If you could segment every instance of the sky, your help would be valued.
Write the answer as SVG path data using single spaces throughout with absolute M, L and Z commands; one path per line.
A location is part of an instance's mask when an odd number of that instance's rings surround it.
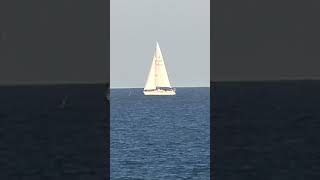
M 245 0 L 241 1 L 235 0 L 216 0 L 212 2 L 212 28 L 211 35 L 212 39 L 211 44 L 212 47 L 211 80 L 216 81 L 267 80 L 320 79 L 320 23 L 318 23 L 320 15 L 320 1 L 281 1 L 275 0 L 261 1 Z
M 0 2 L 0 84 L 25 84 L 52 83 L 105 82 L 109 80 L 109 21 L 109 12 L 108 1 L 96 1 L 62 0 L 46 1 L 30 0 L 26 1 L 10 0 L 5 0 Z
M 317 20 L 320 15 L 320 6 L 318 1 L 308 1 L 301 3 L 293 1 L 288 2 L 274 0 L 264 1 L 242 0 L 216 0 L 211 2 L 211 36 L 210 33 L 209 0 L 111 0 L 111 13 L 107 1 L 92 1 L 66 0 L 45 1 L 31 0 L 27 1 L 9 0 L 2 0 L 0 4 L 0 84 L 11 84 L 48 82 L 85 82 L 108 81 L 111 74 L 111 87 L 143 87 L 150 67 L 157 40 L 160 44 L 171 82 L 174 87 L 183 86 L 209 86 L 209 73 L 212 81 L 220 81 L 298 79 L 320 79 L 320 50 L 320 25 Z M 109 49 L 111 68 L 109 72 Z M 111 39 L 109 48 L 109 34 Z M 111 17 L 109 25 L 109 13 Z
M 110 72 L 111 88 L 119 88 L 132 87 L 143 88 L 145 84 L 151 64 L 157 40 L 160 46 L 171 84 L 174 87 L 186 87 L 209 86 L 210 82 L 210 0 L 111 0 L 110 6 L 111 10 L 110 15 Z

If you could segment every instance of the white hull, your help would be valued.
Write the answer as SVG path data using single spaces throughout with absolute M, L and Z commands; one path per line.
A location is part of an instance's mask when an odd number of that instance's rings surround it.
M 176 94 L 174 90 L 164 91 L 166 90 L 155 90 L 151 91 L 143 91 L 144 95 L 158 96 L 165 95 L 174 95 Z

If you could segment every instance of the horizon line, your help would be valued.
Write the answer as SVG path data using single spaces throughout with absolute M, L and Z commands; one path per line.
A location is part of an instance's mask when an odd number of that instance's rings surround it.
M 38 85 L 56 85 L 75 84 L 109 84 L 109 80 L 98 80 L 96 81 L 48 81 L 28 82 L 6 82 L 0 83 L 0 87 L 3 86 L 19 86 Z M 178 88 L 189 87 L 210 87 L 210 84 L 216 82 L 261 82 L 280 81 L 320 81 L 320 78 L 284 78 L 282 79 L 256 79 L 258 80 L 253 79 L 231 80 L 230 79 L 224 80 L 210 80 L 210 81 L 209 85 L 191 86 L 174 86 Z M 112 89 L 116 89 L 135 88 L 145 88 L 143 87 L 113 87 L 109 86 L 111 90 Z
M 174 88 L 194 88 L 192 87 L 197 88 L 202 88 L 206 87 L 210 88 L 210 84 L 209 86 L 174 86 Z M 144 89 L 144 87 L 110 87 L 110 89 L 139 89 L 137 88 L 141 89 Z

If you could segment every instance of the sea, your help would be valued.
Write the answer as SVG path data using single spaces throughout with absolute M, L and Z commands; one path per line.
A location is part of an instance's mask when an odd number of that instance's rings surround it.
M 104 101 L 106 85 L 102 84 L 63 84 L 59 85 L 36 85 L 0 86 L 0 180 L 69 180 L 73 179 L 80 180 L 98 180 L 105 179 L 106 175 L 107 150 L 106 127 L 106 110 Z
M 320 81 L 312 80 L 292 80 L 287 81 L 235 82 L 215 82 L 210 85 L 213 90 L 212 102 L 211 106 L 212 110 L 212 123 L 214 131 L 211 132 L 213 149 L 214 149 L 212 157 L 214 179 L 233 180 L 246 180 L 250 179 L 261 180 L 286 180 L 319 179 L 320 175 L 320 97 Z
M 218 82 L 211 84 L 211 88 L 177 88 L 177 96 L 143 96 L 142 89 L 111 89 L 110 140 L 110 171 L 112 180 L 173 179 L 209 179 L 210 171 L 210 158 L 213 165 L 213 179 L 236 180 L 260 179 L 258 180 L 286 180 L 320 179 L 320 95 L 320 81 L 306 81 L 229 82 Z M 42 85 L 18 86 L 0 86 L 0 180 L 68 180 L 72 179 L 83 180 L 106 179 L 108 159 L 108 135 L 109 124 L 104 100 L 106 87 L 104 84 Z M 59 108 L 66 96 L 67 98 L 65 108 Z M 215 149 L 210 157 L 210 145 Z M 210 132 L 210 124 L 214 130 Z M 212 113 L 210 123 L 210 108 Z
M 177 180 L 181 179 L 200 180 L 210 180 L 210 87 L 198 88 L 177 88 L 177 92 L 176 96 L 144 96 L 142 90 L 144 89 L 111 89 L 110 114 L 110 166 L 111 180 Z

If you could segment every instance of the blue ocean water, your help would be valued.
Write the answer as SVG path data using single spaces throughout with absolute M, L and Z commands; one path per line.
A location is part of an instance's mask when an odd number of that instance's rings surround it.
M 210 178 L 210 88 L 177 88 L 177 96 L 144 96 L 141 89 L 111 89 L 110 116 L 110 129 L 111 137 L 110 154 L 111 176 L 111 180 L 134 179 L 157 180 L 161 179 L 170 180 L 186 179 L 207 180 Z
M 212 108 L 213 124 L 216 131 L 212 132 L 212 139 L 215 150 L 214 160 L 215 168 L 215 179 L 232 180 L 236 179 L 241 180 L 256 179 L 263 180 L 286 180 L 319 179 L 320 175 L 320 108 L 320 81 L 272 81 L 250 82 L 218 82 L 211 85 L 214 89 L 214 95 L 212 101 Z
M 85 85 L 54 85 L 4 86 L 0 87 L 0 179 L 3 180 L 59 180 L 68 180 L 72 179 L 83 180 L 102 180 L 106 175 L 106 164 L 107 158 L 106 154 L 107 148 L 105 138 L 106 131 L 105 126 L 105 108 L 104 99 L 106 86 L 102 84 Z M 67 95 L 66 108 L 60 108 L 61 103 Z

